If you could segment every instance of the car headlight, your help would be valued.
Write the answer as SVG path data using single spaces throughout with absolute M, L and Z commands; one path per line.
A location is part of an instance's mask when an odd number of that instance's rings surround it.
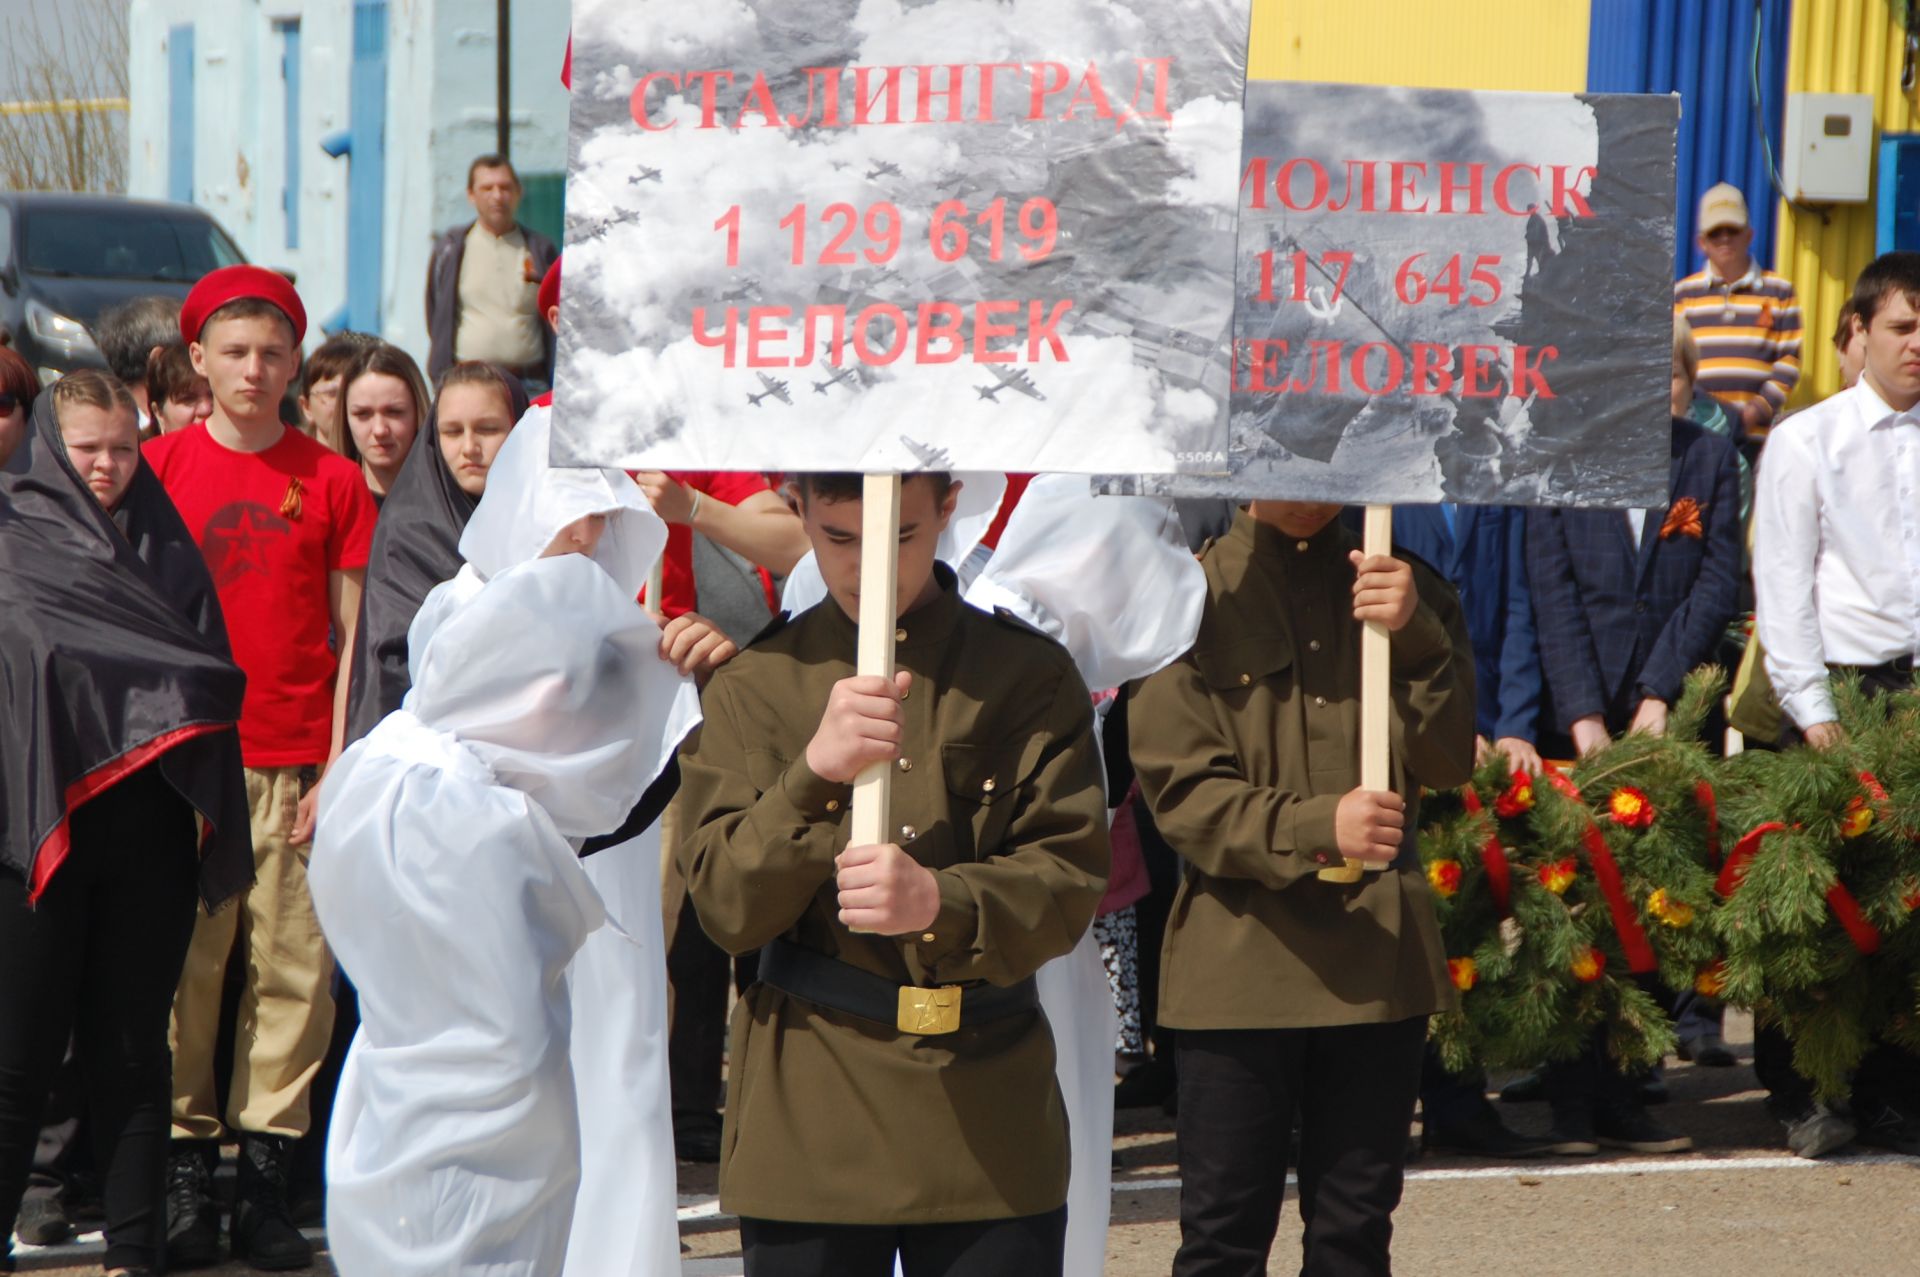
M 86 326 L 79 321 L 57 313 L 36 300 L 28 300 L 25 309 L 25 317 L 29 331 L 36 339 L 71 355 L 99 353 L 97 346 Z

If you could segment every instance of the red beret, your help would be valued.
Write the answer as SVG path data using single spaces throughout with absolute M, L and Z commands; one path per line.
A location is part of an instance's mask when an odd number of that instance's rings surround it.
M 538 288 L 537 303 L 540 316 L 544 323 L 549 311 L 560 303 L 561 277 L 561 259 L 557 258 L 545 274 Z
M 197 342 L 207 320 L 215 311 L 234 301 L 251 298 L 265 301 L 280 310 L 292 325 L 296 347 L 304 340 L 307 323 L 306 313 L 293 284 L 280 274 L 252 265 L 235 265 L 211 271 L 197 282 L 183 304 L 180 317 L 180 331 L 187 342 Z

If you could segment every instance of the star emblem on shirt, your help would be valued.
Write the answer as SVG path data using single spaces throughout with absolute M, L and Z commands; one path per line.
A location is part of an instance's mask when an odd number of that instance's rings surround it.
M 267 539 L 285 537 L 292 526 L 284 519 L 255 503 L 237 502 L 222 508 L 207 521 L 202 538 L 202 548 L 218 588 L 223 588 L 251 572 L 270 575 L 271 567 L 267 551 Z

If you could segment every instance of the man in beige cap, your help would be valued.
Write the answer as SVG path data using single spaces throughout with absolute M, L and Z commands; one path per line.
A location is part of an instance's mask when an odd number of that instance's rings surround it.
M 1793 285 L 1783 277 L 1756 264 L 1749 253 L 1753 235 L 1745 199 L 1738 187 L 1720 182 L 1701 197 L 1697 222 L 1698 243 L 1706 258 L 1705 268 L 1677 282 L 1674 292 L 1676 314 L 1687 321 L 1700 352 L 1698 388 L 1722 402 L 1744 441 L 1753 446 L 1763 439 L 1800 376 L 1801 317 Z

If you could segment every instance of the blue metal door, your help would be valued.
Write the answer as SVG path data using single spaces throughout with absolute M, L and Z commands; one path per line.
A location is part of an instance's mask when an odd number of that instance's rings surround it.
M 168 195 L 171 200 L 191 203 L 194 198 L 194 138 L 196 118 L 194 101 L 195 59 L 195 28 L 190 22 L 169 28 L 167 44 L 169 81 L 168 126 Z
M 278 21 L 273 24 L 280 39 L 283 88 L 284 137 L 283 144 L 284 165 L 282 202 L 285 225 L 285 244 L 288 249 L 299 248 L 301 156 L 300 138 L 301 84 L 301 24 L 298 18 Z

